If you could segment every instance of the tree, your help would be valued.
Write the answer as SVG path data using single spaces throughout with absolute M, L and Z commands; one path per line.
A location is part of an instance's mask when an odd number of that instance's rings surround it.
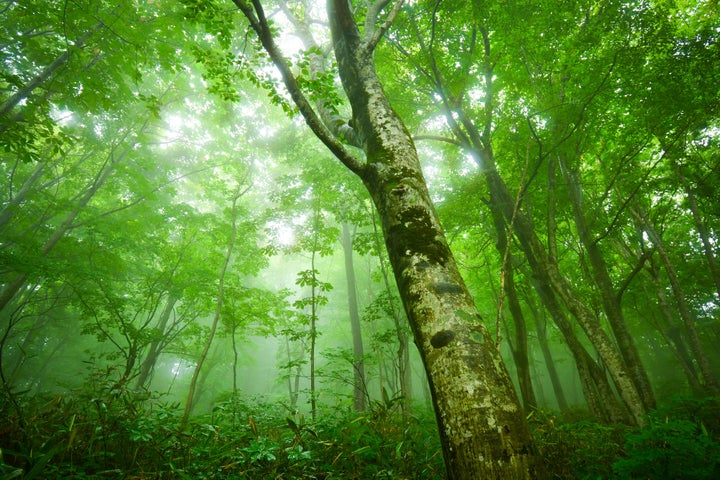
M 333 48 L 341 81 L 352 110 L 352 119 L 345 125 L 354 131 L 365 156 L 364 161 L 354 156 L 324 124 L 308 100 L 276 42 L 275 36 L 259 1 L 248 2 L 236 0 L 236 4 L 246 17 L 265 50 L 279 70 L 288 93 L 312 130 L 340 161 L 363 181 L 378 211 L 391 263 L 408 318 L 430 382 L 449 478 L 529 478 L 538 474 L 540 468 L 524 417 L 506 370 L 492 339 L 479 317 L 477 309 L 459 273 L 428 192 L 411 136 L 400 118 L 391 107 L 374 68 L 374 52 L 404 2 L 395 2 L 382 23 L 379 16 L 390 1 L 368 2 L 362 33 L 347 1 L 331 0 L 327 4 Z
M 242 196 L 248 192 L 250 186 L 243 185 L 243 181 L 238 181 L 237 187 L 231 198 L 230 229 L 230 233 L 227 246 L 227 250 L 222 263 L 218 277 L 216 305 L 209 333 L 204 346 L 197 361 L 191 380 L 180 428 L 184 429 L 187 425 L 190 413 L 193 406 L 196 387 L 200 373 L 207 358 L 215 336 L 223 311 L 225 300 L 224 292 L 226 277 L 234 252 L 236 242 L 238 222 L 238 203 Z
M 348 291 L 348 308 L 351 326 L 353 345 L 353 375 L 354 379 L 353 392 L 353 404 L 356 411 L 361 411 L 365 410 L 366 405 L 366 383 L 364 367 L 364 352 L 361 325 L 357 299 L 357 290 L 353 257 L 353 241 L 354 235 L 351 231 L 351 226 L 344 222 L 342 226 L 341 243 L 343 250 L 345 265 L 346 280 Z

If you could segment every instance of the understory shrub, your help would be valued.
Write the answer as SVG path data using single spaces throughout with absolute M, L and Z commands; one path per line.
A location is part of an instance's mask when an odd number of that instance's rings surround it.
M 246 401 L 233 397 L 216 405 L 211 413 L 194 417 L 187 429 L 179 430 L 181 409 L 155 396 L 139 399 L 135 392 L 118 385 L 109 385 L 94 395 L 80 394 L 44 399 L 37 397 L 23 401 L 24 418 L 9 415 L 10 422 L 0 428 L 0 479 L 103 479 L 112 478 L 135 479 L 231 480 L 252 479 L 440 479 L 444 468 L 432 412 L 417 408 L 415 415 L 404 419 L 393 405 L 377 402 L 366 412 L 321 412 L 316 422 L 310 423 L 301 415 L 277 403 Z M 5 403 L 0 414 L 9 413 Z
M 444 467 L 434 414 L 429 408 L 416 406 L 403 416 L 397 399 L 375 400 L 365 412 L 320 410 L 314 423 L 282 403 L 228 396 L 207 414 L 195 416 L 186 430 L 180 430 L 180 406 L 168 403 L 156 395 L 144 396 L 117 383 L 99 383 L 68 396 L 20 398 L 21 413 L 7 402 L 0 402 L 0 446 L 0 479 L 179 479 L 183 480 L 306 479 L 325 480 L 356 479 L 431 480 L 444 478 Z M 553 479 L 680 479 L 707 480 L 720 478 L 720 402 L 716 399 L 677 398 L 650 414 L 643 428 L 601 424 L 574 410 L 570 422 L 557 413 L 536 411 L 529 416 L 538 448 Z

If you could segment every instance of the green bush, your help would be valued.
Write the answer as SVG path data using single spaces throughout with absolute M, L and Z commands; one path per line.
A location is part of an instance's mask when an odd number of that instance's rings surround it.
M 625 457 L 614 462 L 613 471 L 622 479 L 671 479 L 708 480 L 720 478 L 720 444 L 713 440 L 706 429 L 689 420 L 665 418 L 665 421 L 653 421 L 646 427 L 627 436 L 625 447 Z

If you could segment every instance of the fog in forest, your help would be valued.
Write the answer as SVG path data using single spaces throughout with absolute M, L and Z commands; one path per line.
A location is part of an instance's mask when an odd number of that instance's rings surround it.
M 720 13 L 716 2 L 558 2 L 145 0 L 49 2 L 8 0 L 0 8 L 0 479 L 481 479 L 720 479 L 720 89 Z

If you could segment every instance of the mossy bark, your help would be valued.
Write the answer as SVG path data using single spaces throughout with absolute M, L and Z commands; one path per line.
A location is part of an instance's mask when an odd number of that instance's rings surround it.
M 360 175 L 378 211 L 390 260 L 413 334 L 426 369 L 438 422 L 449 479 L 501 478 L 505 479 L 538 478 L 539 464 L 524 417 L 510 379 L 493 340 L 482 323 L 473 300 L 461 277 L 430 198 L 413 142 L 402 121 L 391 107 L 374 70 L 371 47 L 360 36 L 346 1 L 330 0 L 329 9 L 335 51 L 342 81 L 353 110 L 353 122 L 366 155 L 366 163 Z

